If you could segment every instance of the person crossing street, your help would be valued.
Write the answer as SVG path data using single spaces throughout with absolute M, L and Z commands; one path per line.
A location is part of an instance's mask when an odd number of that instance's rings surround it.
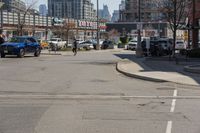
M 77 46 L 78 44 L 76 38 L 74 38 L 73 46 L 72 50 L 74 54 L 74 56 L 76 56 L 78 47 Z

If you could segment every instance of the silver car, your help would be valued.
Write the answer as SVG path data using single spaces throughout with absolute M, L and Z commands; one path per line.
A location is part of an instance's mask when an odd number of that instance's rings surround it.
M 82 42 L 78 44 L 78 48 L 81 49 L 90 50 L 94 48 L 93 43 L 89 41 L 85 41 L 83 42 Z
M 133 40 L 129 41 L 127 46 L 127 50 L 135 50 L 137 47 L 137 41 L 136 40 Z

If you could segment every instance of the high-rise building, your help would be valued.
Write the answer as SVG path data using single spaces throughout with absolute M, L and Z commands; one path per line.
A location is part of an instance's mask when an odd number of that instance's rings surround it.
M 161 19 L 162 15 L 162 14 L 159 10 L 159 8 L 156 1 L 158 0 L 140 0 L 141 17 L 141 21 L 145 22 L 152 21 L 157 21 Z M 125 3 L 126 3 L 125 10 L 123 14 L 125 19 L 124 21 L 134 22 L 138 21 L 139 16 L 138 11 L 139 7 L 138 0 L 126 0 Z
M 111 21 L 113 22 L 117 22 L 119 19 L 119 10 L 114 10 Z
M 48 0 L 48 15 L 54 17 L 66 18 L 83 19 L 93 19 L 91 18 L 96 17 L 95 13 L 94 6 L 91 1 L 92 0 Z
M 125 21 L 125 14 L 124 16 L 125 11 L 126 3 L 125 5 L 125 0 L 121 0 L 121 2 L 119 6 L 119 21 Z
M 2 8 L 4 10 L 6 10 L 10 12 L 22 12 L 26 10 L 26 6 L 24 2 L 21 0 L 0 0 L 0 2 L 4 2 L 4 4 Z
M 125 10 L 125 5 L 126 7 L 125 0 L 122 0 L 119 6 L 119 10 Z
M 83 0 L 83 19 L 92 19 L 96 18 L 96 10 L 94 10 L 94 4 L 90 1 L 92 0 Z
M 41 4 L 39 7 L 39 12 L 41 16 L 46 16 L 48 12 L 47 10 L 47 6 L 45 4 Z
M 108 21 L 111 21 L 111 16 L 107 5 L 103 5 L 103 9 L 100 9 L 99 12 L 99 18 L 104 19 Z

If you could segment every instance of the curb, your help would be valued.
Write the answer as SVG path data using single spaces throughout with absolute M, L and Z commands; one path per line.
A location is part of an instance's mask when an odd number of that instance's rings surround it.
M 192 73 L 200 74 L 200 69 L 200 65 L 189 65 L 191 66 L 186 66 L 184 67 L 184 71 Z M 195 67 L 199 67 L 199 68 L 195 68 Z
M 121 69 L 120 70 L 119 64 L 120 66 L 120 62 L 117 62 L 116 66 L 116 70 L 121 73 L 129 77 L 135 78 L 148 81 L 157 82 L 168 82 L 170 81 L 160 79 L 152 78 L 139 75 L 132 73 L 127 72 Z
M 135 73 L 131 73 L 127 72 L 121 68 L 120 67 L 120 63 L 126 62 L 124 61 L 120 61 L 122 62 L 117 62 L 116 66 L 116 70 L 121 73 L 129 77 L 143 80 L 148 81 L 160 83 L 168 82 L 177 84 L 182 85 L 183 85 L 198 86 L 200 85 L 198 85 L 191 84 L 176 82 L 170 81 L 156 78 L 148 77 L 139 75 Z
M 63 55 L 60 53 L 41 53 L 41 55 Z

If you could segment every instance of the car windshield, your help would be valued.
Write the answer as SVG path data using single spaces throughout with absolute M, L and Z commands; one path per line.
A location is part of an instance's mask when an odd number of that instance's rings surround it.
M 58 41 L 58 39 L 52 39 L 49 41 Z
M 182 44 L 184 43 L 180 41 L 178 42 L 176 43 L 178 44 Z
M 137 41 L 133 40 L 131 42 L 137 43 Z
M 25 40 L 25 38 L 19 37 L 14 37 L 10 39 L 9 42 L 20 43 L 24 42 Z
M 159 43 L 164 44 L 168 43 L 166 42 L 168 41 L 159 41 Z

